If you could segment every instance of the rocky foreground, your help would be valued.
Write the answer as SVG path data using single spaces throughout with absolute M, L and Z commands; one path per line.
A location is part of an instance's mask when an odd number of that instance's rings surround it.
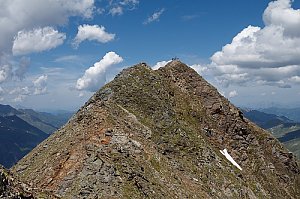
M 112 81 L 99 90 L 72 118 L 67 124 L 42 143 L 12 168 L 12 172 L 22 181 L 37 189 L 50 192 L 61 198 L 300 198 L 300 173 L 299 164 L 294 156 L 290 153 L 272 136 L 243 117 L 242 113 L 191 68 L 176 60 L 157 70 L 153 70 L 144 63 L 139 64 L 124 70 Z
M 28 187 L 27 188 L 25 184 L 19 182 L 13 178 L 10 172 L 1 166 L 0 167 L 0 198 L 13 199 L 29 199 L 34 198 Z

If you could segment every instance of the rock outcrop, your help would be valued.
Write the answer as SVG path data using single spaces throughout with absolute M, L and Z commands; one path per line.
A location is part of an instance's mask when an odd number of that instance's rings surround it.
M 300 198 L 300 175 L 299 164 L 294 156 L 290 153 L 272 136 L 243 117 L 242 112 L 235 107 L 214 88 L 193 70 L 176 59 L 158 70 L 153 70 L 144 63 L 139 64 L 124 70 L 111 82 L 98 91 L 72 118 L 67 124 L 42 143 L 18 163 L 12 170 L 20 179 L 32 186 L 44 190 L 48 190 L 63 198 Z M 226 149 L 242 170 L 233 165 L 220 151 Z

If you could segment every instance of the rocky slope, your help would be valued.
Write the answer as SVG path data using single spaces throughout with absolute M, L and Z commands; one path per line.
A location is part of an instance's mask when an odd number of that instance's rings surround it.
M 13 199 L 29 199 L 34 198 L 32 194 L 26 187 L 26 185 L 16 181 L 14 179 L 8 171 L 0 165 L 0 198 Z
M 21 179 L 33 186 L 45 190 L 52 190 L 59 196 L 63 198 L 297 198 L 300 194 L 300 175 L 299 164 L 293 155 L 289 152 L 272 136 L 243 117 L 242 113 L 193 70 L 179 61 L 174 61 L 155 71 L 143 63 L 124 70 L 111 82 L 98 91 L 73 117 L 67 124 L 42 143 L 18 163 L 12 170 Z M 242 167 L 241 171 L 224 157 L 220 150 L 226 149 L 236 162 Z
M 9 171 L 2 166 L 0 164 L 0 198 L 9 199 L 56 199 L 60 198 L 58 197 L 50 191 L 41 190 L 41 189 L 34 188 L 29 187 L 29 185 L 24 183 L 20 181 Z

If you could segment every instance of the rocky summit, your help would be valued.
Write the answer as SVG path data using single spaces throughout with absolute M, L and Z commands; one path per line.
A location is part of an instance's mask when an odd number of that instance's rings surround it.
M 99 90 L 70 120 L 67 124 L 43 142 L 14 166 L 12 171 L 18 178 L 31 186 L 62 198 L 223 198 L 300 198 L 300 172 L 299 163 L 295 156 L 284 148 L 274 137 L 245 118 L 240 110 L 234 106 L 190 67 L 176 60 L 157 70 L 153 70 L 144 63 L 139 64 L 124 70 L 112 81 Z

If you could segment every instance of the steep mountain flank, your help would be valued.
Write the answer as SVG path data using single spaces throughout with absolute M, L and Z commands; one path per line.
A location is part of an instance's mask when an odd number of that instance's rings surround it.
M 297 198 L 300 194 L 300 175 L 299 164 L 293 155 L 286 150 L 275 138 L 243 117 L 242 113 L 226 99 L 220 95 L 216 89 L 208 83 L 192 69 L 179 61 L 173 61 L 164 67 L 154 71 L 144 63 L 139 64 L 124 70 L 111 82 L 98 91 L 72 118 L 66 125 L 48 138 L 18 163 L 12 170 L 21 179 L 33 186 L 45 190 L 52 190 L 63 198 L 224 198 Z M 230 163 L 225 148 L 242 170 Z
M 17 180 L 12 174 L 12 173 L 0 165 L 0 198 L 9 199 L 36 199 L 57 199 L 58 197 L 50 192 L 36 189 L 37 188 L 33 189 L 26 184 Z
M 0 198 L 13 199 L 29 199 L 34 198 L 33 196 L 26 187 L 25 184 L 19 183 L 21 182 L 16 182 L 9 172 L 10 171 L 8 171 L 0 165 Z

